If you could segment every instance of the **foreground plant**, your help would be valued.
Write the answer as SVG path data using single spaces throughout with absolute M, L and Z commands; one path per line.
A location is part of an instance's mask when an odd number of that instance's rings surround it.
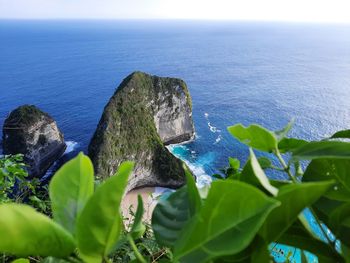
M 29 178 L 28 173 L 26 170 L 26 165 L 24 162 L 24 158 L 23 154 L 18 154 L 16 155 L 7 155 L 0 157 L 0 203 L 7 203 L 11 202 L 22 203 L 26 202 L 33 206 L 38 210 L 45 213 L 49 213 L 49 209 L 45 200 L 47 191 L 46 191 L 45 187 L 42 187 L 40 181 L 35 178 Z
M 133 163 L 125 162 L 120 166 L 116 175 L 107 180 L 94 191 L 94 180 L 93 167 L 89 158 L 81 154 L 63 166 L 55 175 L 51 181 L 49 188 L 53 214 L 53 220 L 24 204 L 6 204 L 0 205 L 0 251 L 19 256 L 50 256 L 65 259 L 70 262 L 74 262 L 82 260 L 86 262 L 101 262 L 107 258 L 114 248 L 119 239 L 122 228 L 122 221 L 120 213 L 120 204 L 129 175 L 133 168 Z
M 316 255 L 320 262 L 350 262 L 349 246 L 350 220 L 350 143 L 343 140 L 350 137 L 350 131 L 342 131 L 323 141 L 311 142 L 286 137 L 292 123 L 281 131 L 273 132 L 257 125 L 246 127 L 239 124 L 228 128 L 229 132 L 240 141 L 250 146 L 250 158 L 241 169 L 238 159 L 229 158 L 230 167 L 225 170 L 225 178 L 219 177 L 210 187 L 208 193 L 198 191 L 193 176 L 186 171 L 187 184 L 173 193 L 166 199 L 161 199 L 155 208 L 152 217 L 152 228 L 156 241 L 161 249 L 158 257 L 149 257 L 143 254 L 139 247 L 143 244 L 137 242 L 145 232 L 145 226 L 142 221 L 143 205 L 140 198 L 133 222 L 128 232 L 124 227 L 120 211 L 120 205 L 133 164 L 128 162 L 122 164 L 115 176 L 108 179 L 94 191 L 94 181 L 93 168 L 90 159 L 82 154 L 66 164 L 55 174 L 50 184 L 50 197 L 52 204 L 53 220 L 25 205 L 13 204 L 0 204 L 0 251 L 19 256 L 50 256 L 44 262 L 54 262 L 59 258 L 69 262 L 108 262 L 114 259 L 129 258 L 125 261 L 147 262 L 202 262 L 272 262 L 268 245 L 275 243 L 288 245 Z M 321 232 L 318 236 L 312 229 L 304 214 L 305 209 L 311 212 Z M 280 181 L 269 179 L 264 172 L 268 169 L 285 175 L 286 180 Z M 119 256 L 124 253 L 125 243 L 132 250 L 132 257 Z M 253 149 L 266 152 L 265 157 L 257 158 Z M 306 260 L 303 253 L 302 260 Z
M 240 141 L 250 147 L 250 158 L 241 169 L 238 159 L 229 158 L 230 167 L 225 170 L 225 178 L 216 175 L 219 180 L 213 182 L 207 196 L 200 196 L 189 175 L 187 185 L 173 194 L 166 200 L 160 202 L 155 209 L 152 219 L 153 228 L 158 242 L 171 248 L 174 262 L 272 262 L 268 246 L 273 243 L 285 244 L 312 253 L 318 257 L 319 262 L 350 262 L 349 246 L 350 242 L 350 143 L 338 139 L 350 138 L 350 130 L 337 133 L 330 138 L 319 142 L 311 142 L 285 137 L 292 126 L 291 122 L 282 131 L 272 132 L 258 125 L 244 126 L 240 124 L 229 127 L 229 132 Z M 311 212 L 322 234 L 316 235 L 303 213 L 306 208 Z M 283 174 L 287 180 L 281 181 L 269 179 L 264 172 L 267 168 Z M 268 153 L 263 157 L 258 159 L 252 149 Z M 311 161 L 304 172 L 305 161 Z M 303 251 L 301 260 L 306 260 Z M 331 230 L 332 234 L 327 233 L 327 227 Z M 268 157 L 274 157 L 271 161 Z
M 17 155 L 6 155 L 0 158 L 0 203 L 10 202 L 11 201 L 20 199 L 20 195 L 16 195 L 14 191 L 15 185 L 17 181 L 18 188 L 20 188 L 18 192 L 19 192 L 30 185 L 26 185 L 26 178 L 28 174 L 25 170 L 26 166 L 23 161 L 23 155 L 19 154 Z

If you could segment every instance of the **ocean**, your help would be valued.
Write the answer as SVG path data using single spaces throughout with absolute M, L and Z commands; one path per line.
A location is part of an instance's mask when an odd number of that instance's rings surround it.
M 252 22 L 176 21 L 87 21 L 80 20 L 52 21 L 0 20 L 0 127 L 10 111 L 22 104 L 35 104 L 54 118 L 63 132 L 71 155 L 86 150 L 106 103 L 124 77 L 137 70 L 161 76 L 179 77 L 186 80 L 193 100 L 193 115 L 196 131 L 196 139 L 190 143 L 171 147 L 172 152 L 186 161 L 199 177 L 201 183 L 207 184 L 211 175 L 227 165 L 228 156 L 239 158 L 244 163 L 248 157 L 248 148 L 232 138 L 226 130 L 227 126 L 239 123 L 245 124 L 258 123 L 272 130 L 280 129 L 295 117 L 295 126 L 289 135 L 309 140 L 323 138 L 339 130 L 350 128 L 350 25 Z

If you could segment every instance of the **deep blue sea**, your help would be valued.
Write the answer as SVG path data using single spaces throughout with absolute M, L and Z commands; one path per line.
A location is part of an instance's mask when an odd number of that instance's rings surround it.
M 187 82 L 193 101 L 193 113 L 197 135 L 196 140 L 189 144 L 173 147 L 173 152 L 188 161 L 198 174 L 210 174 L 227 165 L 228 156 L 237 157 L 243 162 L 247 159 L 248 149 L 236 141 L 228 134 L 226 127 L 239 122 L 244 124 L 257 123 L 273 130 L 282 128 L 291 118 L 295 117 L 295 126 L 290 135 L 306 139 L 320 139 L 341 129 L 350 128 L 350 25 L 304 24 L 297 23 L 176 21 L 0 21 L 0 127 L 10 111 L 22 104 L 35 104 L 54 117 L 74 152 L 85 151 L 95 129 L 105 105 L 123 78 L 132 72 L 138 70 L 161 76 L 179 77 Z

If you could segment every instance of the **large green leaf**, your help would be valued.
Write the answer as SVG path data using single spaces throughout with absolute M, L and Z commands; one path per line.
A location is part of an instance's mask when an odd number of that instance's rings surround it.
M 271 258 L 270 254 L 268 250 L 268 246 L 264 240 L 263 238 L 258 235 L 257 235 L 248 247 L 242 251 L 236 254 L 227 256 L 223 256 L 218 258 L 215 258 L 214 262 L 217 263 L 269 263 L 271 262 Z
M 292 151 L 300 147 L 308 144 L 308 142 L 304 140 L 292 138 L 283 138 L 278 144 L 278 148 L 281 153 L 285 153 L 291 151 Z
M 20 259 L 17 259 L 11 262 L 12 263 L 30 263 L 29 259 L 22 258 L 18 258 Z
M 187 185 L 173 193 L 168 198 L 159 201 L 153 212 L 152 219 L 152 227 L 158 243 L 165 246 L 173 247 L 174 243 L 179 238 L 180 234 L 184 227 L 189 221 L 199 210 L 201 206 L 201 202 L 199 194 L 193 178 L 189 173 L 186 173 Z
M 254 124 L 246 127 L 241 124 L 237 124 L 228 128 L 228 131 L 236 138 L 241 142 L 251 147 L 261 151 L 270 152 L 274 151 L 277 147 L 277 139 L 274 133 L 258 125 Z
M 189 207 L 191 216 L 195 215 L 200 209 L 202 204 L 201 198 L 197 187 L 193 176 L 187 168 L 185 171 L 187 189 L 189 200 Z
M 345 244 L 350 245 L 350 228 L 345 225 L 334 223 L 339 221 L 339 216 L 345 214 L 337 212 L 345 204 L 350 202 L 349 180 L 350 172 L 350 160 L 342 159 L 319 159 L 317 160 L 313 160 L 308 166 L 304 174 L 303 181 L 322 181 L 331 179 L 336 180 L 336 184 L 319 200 L 313 205 L 314 210 L 318 216 L 337 237 L 339 239 Z M 329 218 L 333 215 L 333 219 Z
M 312 204 L 322 196 L 330 187 L 333 183 L 333 181 L 329 182 L 310 183 L 296 184 L 292 184 L 284 186 L 280 188 L 276 199 L 280 201 L 281 205 L 272 211 L 268 216 L 262 227 L 258 233 L 268 242 L 275 242 L 293 223 L 298 217 L 299 213 Z
M 273 195 L 277 195 L 278 189 L 273 186 L 270 182 L 262 168 L 254 153 L 252 149 L 250 149 L 250 158 L 244 166 L 239 178 L 240 181 L 250 184 L 258 188 L 263 191 Z
M 60 224 L 72 233 L 75 234 L 76 221 L 81 212 L 88 200 L 92 196 L 94 189 L 94 173 L 93 166 L 89 158 L 83 154 L 81 152 L 77 157 L 63 165 L 56 173 L 50 182 L 49 191 L 53 214 L 54 220 Z
M 334 134 L 329 138 L 333 139 L 338 138 L 349 139 L 350 137 L 350 130 L 341 130 L 343 131 L 339 131 Z
M 350 160 L 338 159 L 319 159 L 311 161 L 311 162 L 306 169 L 302 180 L 305 182 L 315 181 L 336 180 L 337 182 L 334 187 L 330 189 L 326 195 L 329 199 L 340 201 L 350 201 Z
M 349 240 L 350 232 L 350 227 L 347 226 L 347 219 L 346 214 L 347 214 L 346 210 L 342 211 L 342 207 L 347 203 L 340 201 L 332 200 L 326 197 L 322 197 L 321 199 L 316 202 L 313 206 L 315 212 L 318 217 L 331 231 L 344 245 L 350 246 L 350 238 Z M 342 224 L 338 224 L 339 221 Z
M 133 163 L 129 162 L 123 162 L 120 166 L 116 174 L 108 179 L 98 187 L 94 195 L 89 200 L 78 219 L 77 224 L 77 238 L 80 255 L 86 262 L 101 262 L 103 258 L 109 254 L 119 239 L 122 226 L 122 220 L 120 212 L 120 205 L 128 180 L 129 175 L 133 169 Z
M 167 199 L 163 200 L 161 199 L 156 206 L 153 212 L 152 219 L 152 227 L 156 239 L 159 244 L 165 246 L 172 247 L 175 242 L 178 238 L 183 228 L 188 222 L 191 217 L 190 209 L 189 204 L 189 198 L 187 188 L 187 186 L 185 186 L 170 195 Z
M 181 235 L 175 244 L 174 249 L 174 254 L 175 260 L 181 260 L 181 262 L 195 262 L 206 261 L 215 257 L 234 254 L 238 253 L 248 247 L 254 238 L 257 232 L 270 212 L 279 205 L 278 201 L 268 197 L 263 193 L 254 187 L 238 181 L 225 180 L 227 181 L 219 180 L 212 183 L 208 196 L 201 210 L 182 231 Z
M 333 205 L 333 207 L 329 207 L 325 209 L 325 207 L 320 204 L 315 205 L 317 213 L 322 213 L 322 218 L 328 227 L 337 238 L 337 239 L 341 240 L 344 245 L 350 246 L 350 238 L 349 240 L 350 232 L 350 202 L 344 202 L 337 206 Z
M 270 182 L 265 173 L 261 167 L 255 155 L 253 150 L 250 147 L 250 158 L 252 170 L 255 176 L 263 187 L 271 194 L 275 196 L 277 195 L 278 191 L 278 189 L 271 185 Z
M 311 235 L 298 220 L 286 231 L 283 234 L 277 241 L 278 243 L 287 245 L 305 250 L 312 253 L 317 256 L 320 262 L 337 262 L 341 263 L 345 262 L 344 258 L 327 244 Z
M 45 215 L 39 213 L 29 206 L 20 204 L 2 204 L 0 207 L 0 252 L 8 253 L 19 256 L 32 256 L 30 255 L 44 256 L 67 257 L 74 251 L 75 247 L 74 240 L 70 233 Z
M 338 235 L 337 234 L 337 232 L 340 232 L 342 228 L 347 227 L 345 228 L 350 228 L 350 203 L 345 203 L 334 209 L 334 210 L 329 216 L 329 224 L 334 226 L 333 229 L 336 230 L 337 230 L 334 234 Z
M 294 160 L 302 160 L 323 159 L 327 159 L 325 158 L 334 159 L 350 159 L 350 143 L 346 142 L 336 141 L 320 141 L 318 142 L 310 142 L 307 144 L 292 150 L 292 156 Z

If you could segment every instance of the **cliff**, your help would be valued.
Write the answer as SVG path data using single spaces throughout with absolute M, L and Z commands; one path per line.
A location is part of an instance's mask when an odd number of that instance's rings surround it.
M 184 170 L 182 166 L 182 162 L 172 155 L 164 145 L 171 143 L 177 143 L 189 140 L 194 136 L 194 129 L 192 117 L 192 107 L 190 95 L 184 81 L 174 78 L 164 78 L 150 75 L 140 72 L 134 72 L 122 82 L 106 106 L 97 128 L 89 146 L 89 155 L 94 164 L 96 174 L 103 178 L 113 175 L 122 161 L 131 160 L 136 162 L 136 168 L 129 181 L 128 190 L 145 186 L 160 186 L 174 188 L 180 187 L 185 183 Z
M 31 177 L 42 177 L 50 166 L 63 154 L 66 148 L 64 141 L 63 135 L 57 126 L 56 122 L 46 113 L 32 105 L 25 105 L 19 107 L 10 113 L 4 123 L 3 132 L 3 150 L 4 154 L 16 154 L 20 153 L 24 154 L 24 160 L 28 167 L 28 172 Z

